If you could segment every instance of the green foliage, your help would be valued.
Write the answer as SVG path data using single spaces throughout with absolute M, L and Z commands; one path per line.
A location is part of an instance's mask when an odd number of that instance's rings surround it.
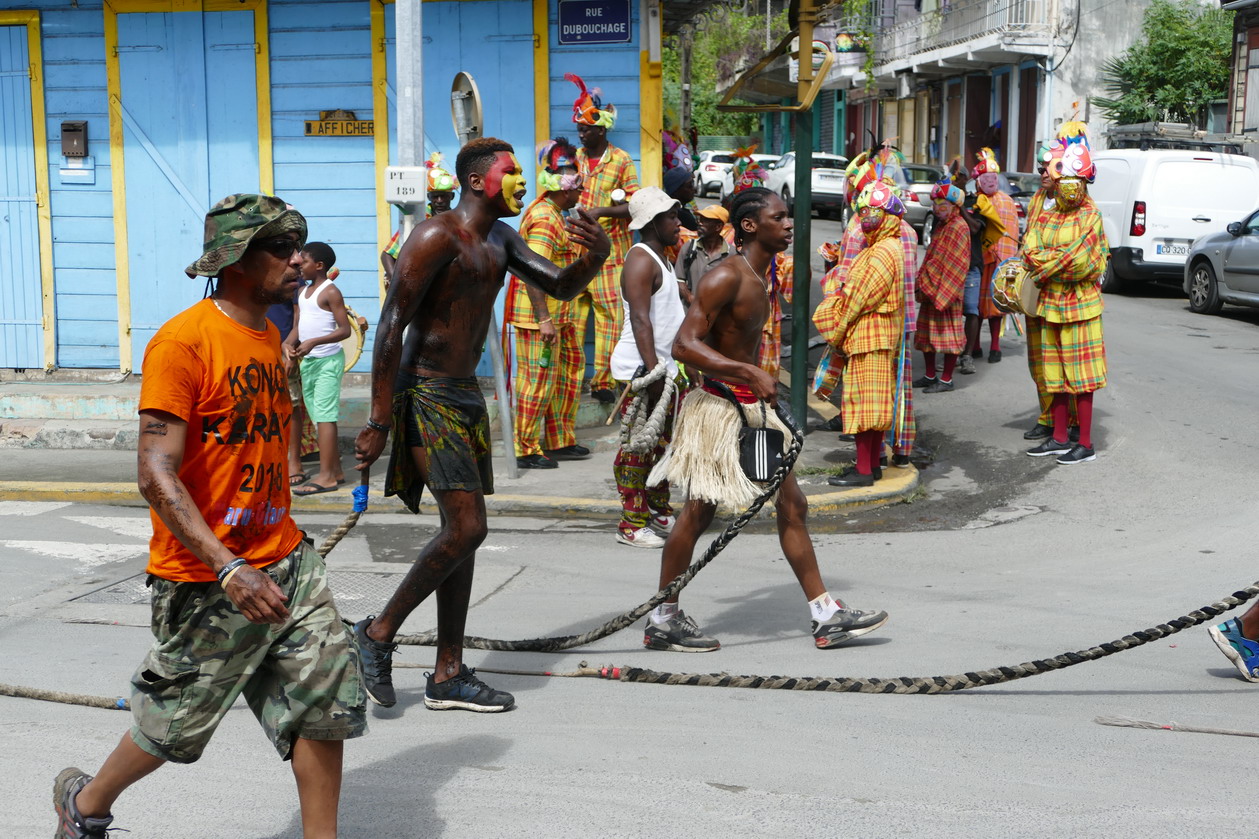
M 1106 61 L 1101 68 L 1100 82 L 1107 95 L 1090 99 L 1111 120 L 1119 124 L 1159 121 L 1187 123 L 1196 127 L 1207 127 L 1211 102 L 1226 97 L 1231 59 L 1232 22 L 1234 13 L 1201 5 L 1193 0 L 1154 0 L 1144 14 L 1143 39 L 1121 56 Z

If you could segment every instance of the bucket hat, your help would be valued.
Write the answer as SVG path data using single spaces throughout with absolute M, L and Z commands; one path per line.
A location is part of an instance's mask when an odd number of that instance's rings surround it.
M 307 231 L 306 221 L 302 215 L 278 197 L 254 194 L 235 194 L 222 199 L 205 216 L 203 255 L 185 269 L 187 276 L 219 277 L 223 269 L 238 262 L 253 239 L 278 236 L 290 232 L 297 232 L 301 243 L 305 242 Z
M 676 199 L 669 197 L 667 193 L 658 187 L 647 187 L 638 190 L 629 199 L 629 204 L 631 219 L 629 226 L 629 230 L 640 230 L 660 214 L 680 205 Z

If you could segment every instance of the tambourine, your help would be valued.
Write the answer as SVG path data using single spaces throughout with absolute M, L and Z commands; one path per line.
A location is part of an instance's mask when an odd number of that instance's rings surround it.
M 994 305 L 1003 312 L 1021 314 L 1036 317 L 1039 309 L 1039 297 L 1040 289 L 1028 277 L 1028 272 L 1021 259 L 1014 257 L 1002 261 L 994 271 L 992 283 L 992 297 Z
M 361 357 L 365 341 L 364 333 L 358 321 L 359 317 L 355 311 L 347 305 L 346 310 L 350 328 L 350 335 L 341 341 L 341 346 L 344 352 L 345 362 L 345 371 L 349 372 Z

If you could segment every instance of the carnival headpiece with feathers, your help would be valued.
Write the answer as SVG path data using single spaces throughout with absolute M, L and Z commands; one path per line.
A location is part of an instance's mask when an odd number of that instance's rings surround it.
M 1091 152 L 1086 123 L 1073 120 L 1063 124 L 1057 134 L 1057 142 L 1042 148 L 1038 157 L 1040 162 L 1055 180 L 1067 177 L 1078 177 L 1089 183 L 1094 182 L 1096 175 L 1096 167 L 1091 158 Z
M 560 173 L 561 168 L 576 168 L 576 149 L 563 137 L 548 141 L 538 147 L 538 186 L 542 193 L 580 188 L 582 181 L 581 175 L 577 173 Z
M 763 187 L 768 176 L 766 170 L 753 160 L 752 156 L 758 147 L 757 142 L 748 146 L 736 149 L 733 154 L 735 158 L 731 173 L 733 187 L 733 191 L 737 193 L 752 187 Z
M 856 204 L 858 211 L 867 207 L 881 209 L 890 214 L 903 217 L 905 210 L 894 185 L 884 180 L 885 174 L 882 164 L 875 164 L 873 168 L 873 179 L 862 190 L 857 199 Z
M 616 107 L 610 104 L 605 106 L 601 98 L 601 92 L 599 88 L 587 89 L 586 85 L 580 76 L 570 72 L 564 74 L 564 78 L 578 86 L 580 93 L 574 102 L 573 123 L 597 126 L 610 130 L 614 127 L 616 118 Z
M 458 185 L 453 175 L 440 165 L 443 157 L 440 152 L 434 152 L 425 163 L 427 170 L 427 192 L 453 192 L 457 190 Z
M 978 161 L 972 170 L 972 176 L 976 178 L 983 174 L 998 174 L 1001 170 L 996 158 L 995 154 L 992 149 L 988 147 L 983 147 L 976 155 Z

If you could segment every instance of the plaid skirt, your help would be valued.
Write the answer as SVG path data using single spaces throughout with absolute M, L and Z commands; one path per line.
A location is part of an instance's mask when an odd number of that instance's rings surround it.
M 964 319 L 960 303 L 942 311 L 936 308 L 929 302 L 924 301 L 921 305 L 914 342 L 915 349 L 926 352 L 934 352 L 950 354 L 961 354 L 965 344 Z
M 844 368 L 842 399 L 843 430 L 847 435 L 872 430 L 885 431 L 893 427 L 897 356 L 892 350 L 880 350 L 849 357 Z
M 1055 323 L 1039 318 L 1042 353 L 1041 360 L 1045 390 L 1051 393 L 1090 393 L 1107 386 L 1107 369 L 1101 316 L 1086 320 L 1069 323 Z

